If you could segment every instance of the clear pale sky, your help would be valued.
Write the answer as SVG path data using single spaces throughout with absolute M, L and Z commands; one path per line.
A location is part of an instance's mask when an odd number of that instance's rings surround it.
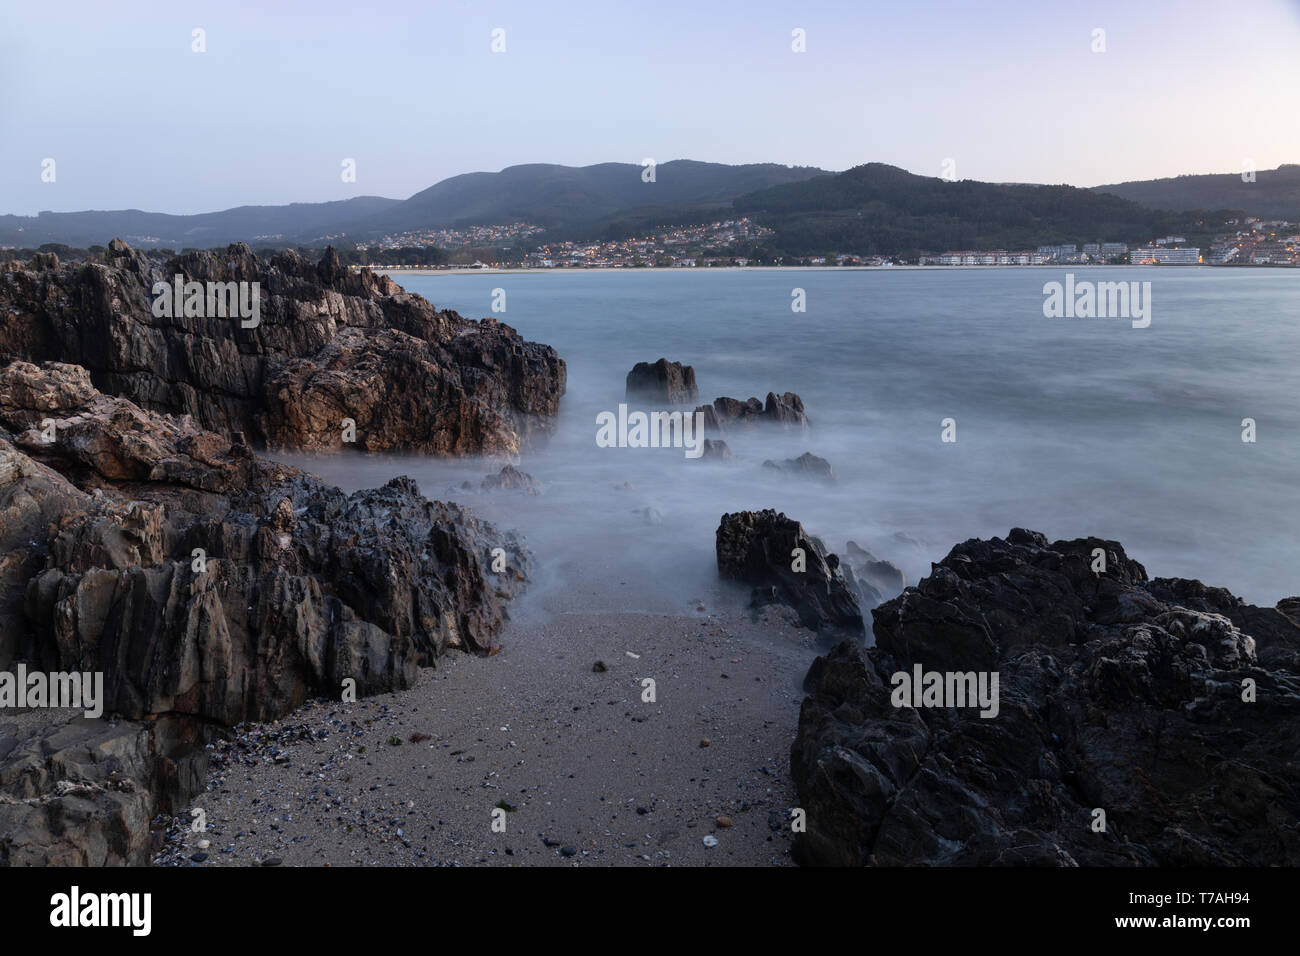
M 1087 185 L 1198 172 L 1237 172 L 1248 158 L 1260 169 L 1300 160 L 1300 0 L 1125 2 L 770 2 L 766 0 L 615 2 L 351 2 L 284 0 L 248 2 L 0 0 L 0 213 L 131 208 L 178 213 L 378 194 L 401 199 L 450 175 L 529 162 L 570 164 L 685 158 L 732 163 L 768 161 L 836 169 L 879 160 L 932 176 L 952 157 L 958 178 Z M 356 159 L 357 182 L 341 182 L 342 159 Z M 206 53 L 191 52 L 193 28 L 206 30 Z M 44 158 L 56 160 L 56 182 L 40 181 Z M 806 53 L 791 51 L 793 29 L 806 30 Z M 505 29 L 506 52 L 493 54 L 491 31 Z M 1105 29 L 1106 52 L 1092 53 L 1094 28 Z

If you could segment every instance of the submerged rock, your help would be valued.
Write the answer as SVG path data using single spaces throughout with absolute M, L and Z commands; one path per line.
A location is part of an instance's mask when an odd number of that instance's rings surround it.
M 539 495 L 541 491 L 541 483 L 531 475 L 521 471 L 511 465 L 505 465 L 498 474 L 486 476 L 479 485 L 482 490 L 508 490 L 521 491 L 530 495 Z
M 663 523 L 663 514 L 658 509 L 651 506 L 647 506 L 639 509 L 634 509 L 632 513 L 640 517 L 645 524 L 652 525 L 659 525 Z
M 843 560 L 852 570 L 858 586 L 861 605 L 865 611 L 877 606 L 885 600 L 898 594 L 904 589 L 906 582 L 902 571 L 890 562 L 879 558 L 853 541 L 847 541 Z
M 1222 590 L 1179 579 L 1149 579 L 1118 543 L 1094 538 L 1050 543 L 1040 534 L 1016 529 L 1005 538 L 959 544 L 921 583 L 874 610 L 875 648 L 844 642 L 813 664 L 790 765 L 809 829 L 795 838 L 794 854 L 805 865 L 1297 865 L 1300 852 L 1300 626 L 1282 610 L 1250 606 Z M 953 706 L 894 706 L 915 670 L 941 675 L 998 676 L 995 715 L 955 698 L 937 700 Z
M 626 397 L 629 402 L 637 400 L 669 405 L 684 404 L 698 401 L 699 395 L 693 367 L 661 358 L 653 363 L 640 362 L 628 373 L 626 381 Z
M 786 474 L 795 477 L 806 477 L 825 482 L 834 482 L 836 478 L 835 472 L 829 462 L 825 459 L 807 452 L 794 459 L 785 459 L 779 462 L 770 459 L 763 462 L 763 468 Z
M 728 445 L 725 441 L 714 439 L 704 439 L 701 459 L 717 460 L 720 461 L 732 460 L 733 456 Z
M 853 581 L 844 574 L 836 555 L 827 552 L 820 540 L 805 533 L 798 522 L 772 510 L 723 514 L 716 535 L 716 554 L 720 576 L 755 586 L 751 601 L 755 607 L 770 603 L 782 603 L 794 609 L 803 625 L 818 630 L 841 630 L 860 634 L 864 628 Z

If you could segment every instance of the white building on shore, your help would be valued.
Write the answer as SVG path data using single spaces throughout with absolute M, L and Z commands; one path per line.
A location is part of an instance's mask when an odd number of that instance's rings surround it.
M 1197 248 L 1176 248 L 1165 246 L 1148 246 L 1134 249 L 1130 252 L 1130 263 L 1135 264 L 1181 264 L 1194 265 L 1201 263 L 1201 250 Z

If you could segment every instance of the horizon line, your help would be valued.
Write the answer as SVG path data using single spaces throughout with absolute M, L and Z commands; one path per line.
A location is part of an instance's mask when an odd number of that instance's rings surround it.
M 606 165 L 623 165 L 640 168 L 644 163 L 607 160 L 581 165 L 547 162 L 531 162 L 513 163 L 496 170 L 472 170 L 447 176 L 402 198 L 371 194 L 332 199 L 312 200 L 294 200 L 278 203 L 243 203 L 218 209 L 207 209 L 197 212 L 167 212 L 132 206 L 113 208 L 84 208 L 69 210 L 44 209 L 32 214 L 0 212 L 0 217 L 37 219 L 44 215 L 71 215 L 91 213 L 141 213 L 149 215 L 173 216 L 177 218 L 219 214 L 241 209 L 278 209 L 298 205 L 321 205 L 353 202 L 367 199 L 401 203 L 441 184 L 464 176 L 481 175 L 498 175 L 511 169 L 528 166 L 548 166 L 566 169 L 584 169 Z M 888 166 L 922 178 L 942 178 L 938 176 L 928 176 L 888 162 L 872 160 L 839 171 L 813 165 L 799 165 L 768 161 L 740 163 L 725 163 L 683 157 L 656 163 L 656 168 L 679 162 L 689 162 L 734 168 L 746 166 L 779 166 L 789 169 L 817 169 L 829 175 L 840 175 L 853 169 L 871 165 Z M 1053 183 L 1010 180 L 982 180 L 963 178 L 958 182 L 977 182 L 1002 186 L 1065 186 L 1092 191 L 1107 186 L 1205 176 L 1238 175 L 1240 171 L 1195 172 L 1145 179 L 1128 179 L 1088 186 L 1069 183 Z M 1288 162 L 1269 169 L 1257 169 L 1257 174 L 1275 172 L 1285 167 L 1300 165 Z

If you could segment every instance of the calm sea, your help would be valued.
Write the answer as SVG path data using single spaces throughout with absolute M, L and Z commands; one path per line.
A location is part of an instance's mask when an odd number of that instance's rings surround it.
M 312 470 L 352 490 L 410 473 L 431 497 L 452 497 L 527 536 L 547 586 L 600 601 L 610 586 L 626 588 L 625 607 L 652 610 L 681 607 L 715 592 L 714 530 L 725 511 L 769 507 L 785 511 L 837 551 L 851 539 L 900 565 L 913 583 L 956 542 L 1026 527 L 1056 538 L 1095 535 L 1119 540 L 1152 576 L 1193 576 L 1268 606 L 1300 589 L 1300 271 L 1156 267 L 1074 269 L 1081 281 L 1151 281 L 1151 325 L 1135 329 L 1127 319 L 1051 319 L 1043 317 L 1044 282 L 1064 280 L 1066 269 L 589 272 L 397 276 L 404 288 L 472 318 L 492 314 L 494 290 L 505 290 L 503 320 L 529 338 L 553 345 L 568 364 L 569 384 L 555 439 L 520 462 L 547 490 L 539 499 L 463 492 L 456 487 L 496 469 L 483 462 L 340 457 L 304 461 Z M 595 415 L 616 410 L 631 366 L 662 357 L 694 365 L 703 400 L 795 391 L 802 396 L 813 426 L 805 437 L 764 431 L 727 437 L 736 461 L 723 465 L 687 460 L 680 450 L 598 448 Z M 808 451 L 830 460 L 839 478 L 832 486 L 791 480 L 761 469 L 762 461 Z M 956 442 L 941 442 L 942 420 L 955 420 Z M 1255 419 L 1257 441 L 1242 442 L 1245 418 Z M 794 289 L 804 289 L 806 312 L 791 311 Z

